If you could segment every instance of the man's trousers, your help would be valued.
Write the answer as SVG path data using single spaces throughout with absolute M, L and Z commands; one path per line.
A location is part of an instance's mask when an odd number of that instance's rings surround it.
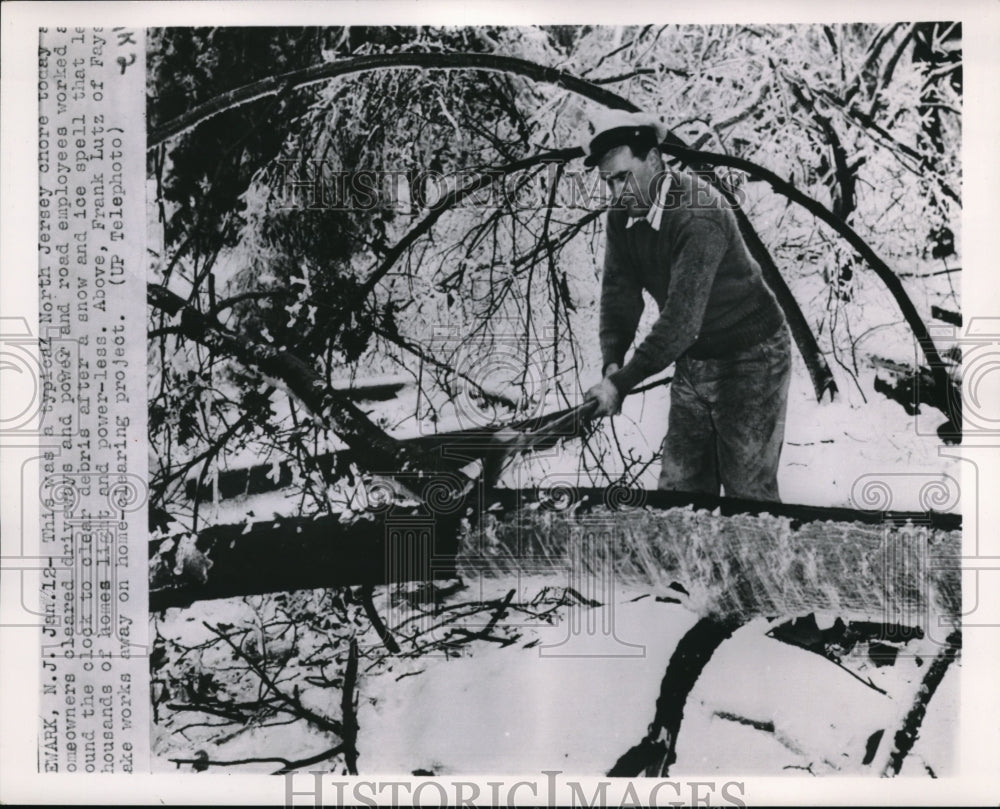
M 791 347 L 787 328 L 783 325 L 772 336 L 753 346 L 740 349 L 724 357 L 700 360 L 684 356 L 677 361 L 671 391 L 668 431 L 663 443 L 662 467 L 658 485 L 660 489 L 718 494 L 721 485 L 727 496 L 768 501 L 779 501 L 777 471 L 783 442 L 791 364 Z

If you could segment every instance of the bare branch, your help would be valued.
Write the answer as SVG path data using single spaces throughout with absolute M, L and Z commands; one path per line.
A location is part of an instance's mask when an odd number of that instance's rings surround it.
M 829 226 L 850 244 L 868 263 L 889 290 L 918 341 L 934 374 L 941 377 L 942 389 L 948 388 L 948 383 L 943 361 L 921 317 L 898 277 L 891 269 L 856 232 L 821 203 L 807 195 L 771 171 L 745 159 L 722 154 L 708 154 L 672 145 L 664 145 L 664 150 L 687 161 L 705 161 L 738 169 L 768 183 L 777 191 L 805 209 Z
M 316 727 L 335 734 L 343 738 L 344 730 L 342 723 L 319 714 L 305 707 L 297 697 L 290 697 L 281 690 L 259 663 L 249 658 L 223 631 L 202 620 L 203 625 L 211 632 L 224 641 L 238 657 L 246 662 L 269 691 L 282 703 L 289 707 L 293 713 L 313 723 Z
M 200 769 L 206 769 L 212 766 L 237 766 L 260 763 L 278 763 L 284 765 L 275 774 L 281 774 L 325 761 L 343 752 L 343 745 L 339 744 L 313 756 L 296 760 L 290 760 L 283 757 L 254 757 L 231 760 L 214 760 L 202 757 L 188 759 L 184 758 L 170 758 L 169 761 L 178 765 L 187 764 Z
M 173 137 L 188 130 L 217 115 L 260 99 L 350 74 L 386 69 L 412 68 L 429 69 L 469 69 L 519 74 L 535 80 L 560 86 L 572 92 L 584 95 L 610 108 L 636 110 L 633 104 L 610 92 L 561 70 L 514 57 L 485 53 L 431 53 L 407 52 L 362 56 L 319 65 L 266 78 L 222 94 L 180 116 L 150 130 L 147 140 L 147 150 L 151 150 Z
M 173 315 L 181 314 L 180 327 L 185 336 L 264 374 L 266 378 L 279 383 L 295 396 L 316 416 L 324 420 L 352 448 L 365 454 L 374 467 L 384 471 L 417 464 L 422 459 L 378 428 L 351 402 L 329 390 L 319 375 L 304 361 L 289 351 L 255 343 L 224 328 L 213 318 L 200 312 L 179 296 L 159 285 L 151 284 L 146 287 L 149 305 Z
M 358 775 L 357 763 L 358 753 L 356 746 L 358 730 L 356 703 L 356 689 L 358 673 L 358 646 L 356 638 L 351 638 L 342 689 L 342 725 L 343 751 L 348 774 Z
M 380 617 L 375 606 L 373 598 L 374 587 L 370 583 L 361 587 L 361 600 L 366 614 L 387 650 L 391 654 L 397 654 L 401 651 L 399 645 Z

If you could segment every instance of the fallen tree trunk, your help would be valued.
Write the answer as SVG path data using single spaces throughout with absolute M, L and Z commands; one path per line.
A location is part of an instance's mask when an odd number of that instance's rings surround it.
M 341 515 L 276 520 L 250 525 L 226 525 L 150 543 L 150 610 L 186 606 L 200 600 L 344 585 L 370 585 L 449 578 L 461 574 L 506 575 L 525 569 L 564 575 L 569 566 L 580 565 L 590 571 L 609 564 L 616 579 L 653 582 L 668 574 L 693 589 L 734 584 L 716 594 L 732 609 L 798 610 L 830 607 L 829 588 L 842 594 L 842 603 L 869 610 L 894 597 L 907 606 L 923 592 L 913 581 L 913 594 L 898 582 L 868 580 L 900 556 L 889 554 L 893 536 L 909 537 L 900 546 L 930 574 L 941 578 L 951 613 L 959 599 L 958 566 L 928 569 L 929 544 L 933 539 L 935 557 L 958 550 L 961 515 L 929 512 L 871 512 L 746 501 L 729 498 L 621 489 L 475 490 L 459 499 L 447 483 L 424 489 L 425 506 L 388 505 L 345 523 Z M 819 580 L 793 582 L 817 565 L 817 560 L 826 560 Z M 609 538 L 602 546 L 588 546 L 596 529 Z
M 447 519 L 414 509 L 394 509 L 392 513 L 372 513 L 354 522 L 342 522 L 339 515 L 321 517 L 278 519 L 264 523 L 213 526 L 195 535 L 182 535 L 150 542 L 149 610 L 188 606 L 196 601 L 268 593 L 351 585 L 376 585 L 454 577 L 460 514 Z

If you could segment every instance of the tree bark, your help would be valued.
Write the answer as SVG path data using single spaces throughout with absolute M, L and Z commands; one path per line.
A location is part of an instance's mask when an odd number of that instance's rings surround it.
M 658 511 L 674 508 L 690 508 L 721 516 L 771 514 L 793 519 L 793 528 L 808 522 L 834 522 L 854 532 L 870 524 L 867 534 L 885 525 L 902 525 L 908 520 L 941 532 L 961 529 L 961 514 L 927 512 L 882 512 L 749 501 L 732 498 L 674 492 L 631 490 L 612 487 L 557 492 L 568 495 L 568 500 L 555 503 L 544 490 L 475 489 L 461 499 L 448 501 L 426 496 L 424 506 L 384 505 L 345 523 L 339 514 L 308 518 L 279 518 L 263 523 L 213 526 L 198 533 L 150 541 L 150 611 L 186 606 L 200 600 L 348 585 L 369 585 L 450 578 L 456 576 L 464 521 L 488 512 L 499 519 L 524 520 L 525 529 L 538 509 L 583 514 L 595 507 L 644 506 L 651 512 L 640 519 L 649 520 Z M 516 566 L 521 547 L 507 549 L 511 555 L 501 557 Z M 958 572 L 943 568 L 934 575 L 950 581 Z M 823 548 L 830 549 L 829 533 L 823 533 Z M 467 563 L 477 565 L 478 556 Z
M 239 524 L 215 526 L 199 532 L 192 543 L 183 536 L 150 542 L 149 607 L 151 611 L 188 606 L 196 601 L 277 592 L 351 585 L 379 585 L 401 581 L 420 581 L 453 576 L 457 539 L 461 514 L 443 515 L 393 507 L 352 523 L 342 523 L 340 515 L 311 518 L 282 518 L 248 527 Z

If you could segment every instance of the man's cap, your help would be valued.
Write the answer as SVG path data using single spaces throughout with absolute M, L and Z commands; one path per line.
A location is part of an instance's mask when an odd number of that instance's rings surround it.
M 591 123 L 594 134 L 588 145 L 584 146 L 585 156 L 584 165 L 588 167 L 596 166 L 609 150 L 627 144 L 642 148 L 652 148 L 659 144 L 666 135 L 666 129 L 660 120 L 649 114 L 639 112 L 605 111 Z

